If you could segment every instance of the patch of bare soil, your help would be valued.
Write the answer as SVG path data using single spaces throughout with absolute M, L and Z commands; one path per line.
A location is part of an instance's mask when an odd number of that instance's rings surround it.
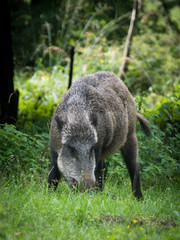
M 171 227 L 176 227 L 179 225 L 175 223 L 174 220 L 170 219 L 163 220 L 155 217 L 148 220 L 146 219 L 137 219 L 131 220 L 131 222 L 127 225 L 132 226 L 145 226 L 143 225 L 154 223 L 162 229 L 167 229 L 167 230 Z M 98 219 L 99 222 L 106 222 L 114 224 L 118 224 L 117 225 L 125 222 L 125 219 L 122 217 L 118 215 L 114 215 L 101 213 Z
M 124 218 L 121 217 L 117 215 L 111 215 L 109 214 L 107 215 L 103 213 L 100 214 L 100 219 L 98 219 L 102 222 L 104 222 L 104 221 L 109 223 L 118 224 L 123 223 L 124 222 Z

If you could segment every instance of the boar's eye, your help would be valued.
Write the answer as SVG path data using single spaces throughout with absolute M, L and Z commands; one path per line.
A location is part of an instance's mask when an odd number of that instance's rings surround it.
M 92 154 L 96 147 L 96 144 L 93 144 L 95 145 L 91 146 L 90 151 L 90 156 Z
M 76 149 L 74 147 L 70 146 L 68 146 L 69 152 L 73 155 L 77 154 L 76 153 Z

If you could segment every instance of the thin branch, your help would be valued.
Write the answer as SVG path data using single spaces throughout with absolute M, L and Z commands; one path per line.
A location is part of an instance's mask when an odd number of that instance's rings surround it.
M 132 43 L 132 40 L 134 32 L 137 19 L 139 10 L 141 5 L 141 0 L 134 0 L 133 10 L 132 11 L 130 24 L 126 40 L 123 54 L 122 63 L 120 67 L 119 74 L 120 78 L 124 79 L 125 77 L 125 73 L 127 72 L 128 68 L 128 59 L 130 56 L 131 47 Z

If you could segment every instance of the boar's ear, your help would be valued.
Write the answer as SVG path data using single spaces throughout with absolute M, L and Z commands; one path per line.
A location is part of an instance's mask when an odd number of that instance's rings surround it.
M 97 114 L 94 112 L 93 111 L 90 115 L 90 120 L 92 124 L 96 127 L 97 125 Z
M 63 126 L 65 123 L 62 119 L 60 119 L 62 118 L 57 115 L 55 115 L 55 120 L 57 123 L 58 129 L 61 130 Z

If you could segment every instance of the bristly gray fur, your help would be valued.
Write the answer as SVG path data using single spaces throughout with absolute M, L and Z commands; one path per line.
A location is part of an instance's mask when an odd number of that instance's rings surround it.
M 82 77 L 76 81 L 62 98 L 57 107 L 51 122 L 50 139 L 51 161 L 50 169 L 54 168 L 49 176 L 49 184 L 54 183 L 57 187 L 57 182 L 62 174 L 71 186 L 78 185 L 81 189 L 83 183 L 87 190 L 96 186 L 102 188 L 105 177 L 107 171 L 105 163 L 105 159 L 116 151 L 121 150 L 123 156 L 130 174 L 134 195 L 141 199 L 142 195 L 140 185 L 140 177 L 137 156 L 138 158 L 138 142 L 136 136 L 136 122 L 138 117 L 143 129 L 148 135 L 150 131 L 148 123 L 140 114 L 136 112 L 136 108 L 134 100 L 129 91 L 122 81 L 111 72 L 99 72 Z

